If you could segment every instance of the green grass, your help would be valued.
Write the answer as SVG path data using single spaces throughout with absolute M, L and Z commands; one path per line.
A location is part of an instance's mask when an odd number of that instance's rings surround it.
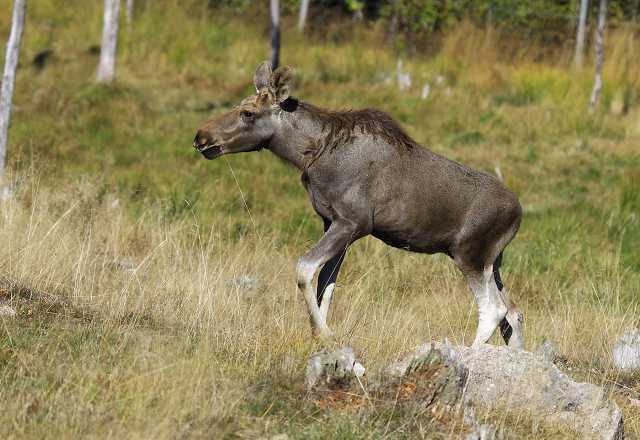
M 116 84 L 104 87 L 93 82 L 98 59 L 88 49 L 100 42 L 100 2 L 79 8 L 71 2 L 44 0 L 30 3 L 16 91 L 9 150 L 10 176 L 16 183 L 14 200 L 0 205 L 0 297 L 19 309 L 18 318 L 0 318 L 0 400 L 6 402 L 0 417 L 0 437 L 18 437 L 264 437 L 287 432 L 291 438 L 414 438 L 428 433 L 414 416 L 366 407 L 351 412 L 317 407 L 302 390 L 305 361 L 318 347 L 309 337 L 307 320 L 294 281 L 295 260 L 321 236 L 322 226 L 312 210 L 296 171 L 265 151 L 206 162 L 190 147 L 196 128 L 208 117 L 225 111 L 251 92 L 252 71 L 270 52 L 265 10 L 255 19 L 206 8 L 206 2 L 145 2 L 131 26 L 121 28 Z M 570 374 L 608 387 L 624 409 L 629 435 L 640 435 L 640 412 L 625 399 L 640 392 L 638 379 L 622 377 L 611 367 L 610 348 L 625 327 L 638 324 L 640 280 L 640 173 L 640 56 L 627 46 L 630 36 L 622 31 L 609 35 L 603 101 L 596 112 L 587 112 L 592 76 L 590 69 L 575 71 L 568 67 L 569 54 L 558 48 L 556 57 L 539 62 L 525 56 L 506 58 L 498 37 L 464 25 L 444 36 L 440 51 L 407 56 L 403 61 L 414 82 L 410 91 L 399 92 L 392 81 L 397 59 L 377 28 L 344 22 L 302 37 L 295 34 L 295 16 L 284 19 L 283 61 L 297 68 L 297 97 L 330 108 L 378 107 L 394 115 L 419 142 L 444 155 L 493 174 L 498 167 L 507 185 L 517 192 L 526 211 L 521 230 L 507 251 L 504 272 L 509 292 L 525 313 L 527 349 L 534 349 L 549 337 L 574 367 Z M 344 343 L 352 344 L 368 368 L 375 370 L 413 346 L 431 338 L 471 343 L 476 313 L 463 279 L 446 258 L 404 253 L 367 238 L 352 246 L 341 273 L 330 323 Z M 486 416 L 524 439 L 563 437 L 515 414 Z M 259 278 L 261 286 L 251 293 L 235 287 L 228 281 L 245 273 Z M 54 59 L 40 73 L 29 63 L 35 53 L 52 47 Z M 7 37 L 9 16 L 0 15 L 0 37 Z M 424 82 L 432 86 L 428 100 L 419 97 Z M 118 269 L 122 261 L 133 263 L 134 272 Z

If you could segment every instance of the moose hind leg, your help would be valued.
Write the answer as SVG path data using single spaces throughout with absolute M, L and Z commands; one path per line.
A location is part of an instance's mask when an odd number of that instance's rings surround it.
M 473 345 L 475 347 L 485 344 L 490 338 L 498 327 L 500 323 L 507 313 L 507 308 L 498 294 L 498 290 L 494 281 L 492 268 L 480 272 L 469 272 L 465 273 L 470 288 L 474 296 L 478 309 L 478 325 Z
M 501 321 L 499 326 L 501 334 L 506 344 L 511 347 L 522 350 L 524 346 L 522 325 L 523 321 L 522 315 L 513 302 L 509 299 L 505 288 L 501 278 L 499 270 L 502 262 L 502 253 L 500 253 L 493 265 L 493 271 L 495 283 L 501 299 L 507 308 L 507 312 L 505 316 Z

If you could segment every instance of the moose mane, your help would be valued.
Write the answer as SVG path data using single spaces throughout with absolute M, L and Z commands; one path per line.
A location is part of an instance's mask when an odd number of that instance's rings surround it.
M 340 146 L 352 142 L 358 134 L 367 134 L 384 141 L 393 146 L 403 150 L 409 150 L 420 147 L 389 114 L 379 110 L 370 108 L 358 110 L 332 111 L 301 102 L 297 102 L 296 110 L 304 112 L 312 119 L 318 121 L 323 131 L 323 136 L 319 139 L 312 140 L 305 153 L 310 156 L 307 166 L 311 165 L 315 160 L 326 151 L 332 151 Z

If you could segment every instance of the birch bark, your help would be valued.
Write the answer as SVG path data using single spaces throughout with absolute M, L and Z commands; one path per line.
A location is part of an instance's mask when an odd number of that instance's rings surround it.
M 117 42 L 119 22 L 120 0 L 105 0 L 104 5 L 103 28 L 100 58 L 96 79 L 99 82 L 109 83 L 113 81 L 115 77 Z
M 595 72 L 594 85 L 590 101 L 590 108 L 593 109 L 597 105 L 601 92 L 603 83 L 602 76 L 602 70 L 604 59 L 604 34 L 606 25 L 607 7 L 607 0 L 600 0 L 598 18 L 595 41 L 595 53 L 596 57 L 595 64 Z
M 8 141 L 8 131 L 12 107 L 12 101 L 21 42 L 24 25 L 24 21 L 26 10 L 26 0 L 14 0 L 13 4 L 12 23 L 6 51 L 4 68 L 0 93 L 0 186 L 2 183 L 6 160 L 6 153 Z
M 576 43 L 574 61 L 575 66 L 579 68 L 583 66 L 584 48 L 585 39 L 586 31 L 586 25 L 588 10 L 589 0 L 580 0 L 580 5 L 578 22 L 576 38 Z
M 270 0 L 271 26 L 271 35 L 272 51 L 271 60 L 272 70 L 274 70 L 279 66 L 280 50 L 280 13 L 279 0 Z
M 298 29 L 300 33 L 303 33 L 305 28 L 310 0 L 300 0 L 300 5 L 298 25 Z

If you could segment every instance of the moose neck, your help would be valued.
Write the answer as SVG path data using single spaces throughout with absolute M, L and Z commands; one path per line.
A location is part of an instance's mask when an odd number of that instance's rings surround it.
M 309 145 L 315 140 L 322 136 L 322 128 L 318 121 L 313 118 L 311 113 L 304 110 L 303 105 L 292 98 L 285 103 L 277 116 L 278 120 L 278 127 L 275 132 L 268 147 L 274 154 L 302 171 L 305 163 L 305 154 L 309 149 Z

